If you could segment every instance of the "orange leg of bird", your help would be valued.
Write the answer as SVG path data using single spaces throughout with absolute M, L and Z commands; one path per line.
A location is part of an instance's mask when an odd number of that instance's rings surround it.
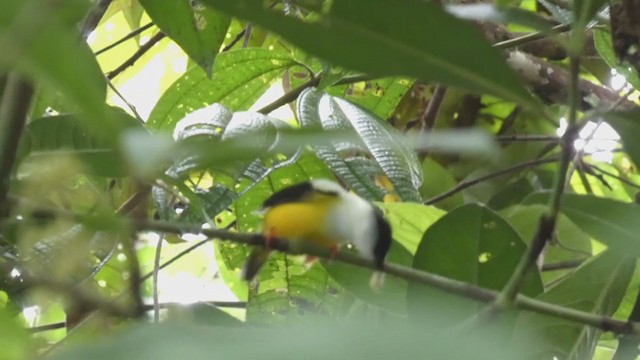
M 267 248 L 271 248 L 276 238 L 275 230 L 274 228 L 270 228 L 267 235 L 265 239 L 265 247 Z

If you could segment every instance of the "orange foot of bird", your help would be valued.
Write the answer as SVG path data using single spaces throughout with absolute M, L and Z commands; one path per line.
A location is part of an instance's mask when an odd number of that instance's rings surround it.
M 267 248 L 271 248 L 275 241 L 276 237 L 275 231 L 272 227 L 271 230 L 270 228 L 267 235 L 265 238 L 265 247 Z

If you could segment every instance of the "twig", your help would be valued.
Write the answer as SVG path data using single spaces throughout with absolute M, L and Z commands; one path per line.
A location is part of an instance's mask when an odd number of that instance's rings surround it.
M 640 185 L 633 182 L 620 176 L 605 170 L 595 165 L 591 164 L 586 164 L 586 165 L 595 170 L 603 174 L 616 179 L 621 182 L 626 184 L 637 189 L 640 189 Z
M 86 41 L 90 34 L 98 25 L 100 21 L 104 15 L 112 1 L 113 0 L 98 0 L 91 10 L 90 9 L 84 20 L 80 29 L 80 34 L 82 39 Z
M 493 47 L 501 49 L 506 49 L 516 47 L 521 45 L 539 40 L 550 36 L 550 34 L 548 33 L 538 31 L 525 35 L 515 38 L 503 41 L 493 44 Z M 552 33 L 551 35 L 556 35 L 571 30 L 571 24 L 561 24 L 555 26 L 551 29 Z
M 140 34 L 150 28 L 154 25 L 152 21 L 149 23 L 144 25 L 139 28 L 132 31 L 123 37 L 111 44 L 95 52 L 94 55 L 97 56 L 103 53 L 112 49 L 126 41 Z
M 421 125 L 421 133 L 427 132 L 433 128 L 435 124 L 439 110 L 444 99 L 446 93 L 447 87 L 440 84 L 435 87 L 433 94 L 430 99 L 424 111 L 419 120 Z
M 518 164 L 514 166 L 507 168 L 472 179 L 461 182 L 453 188 L 444 193 L 441 194 L 424 201 L 424 205 L 430 205 L 443 200 L 465 189 L 481 182 L 513 172 L 531 167 L 533 167 L 558 161 L 558 157 L 538 159 Z
M 133 64 L 148 51 L 157 43 L 161 40 L 166 36 L 163 32 L 159 32 L 151 37 L 145 44 L 141 45 L 139 49 L 128 59 L 115 69 L 107 74 L 107 79 L 112 80 Z
M 587 259 L 588 258 L 580 258 L 582 259 L 577 259 L 564 261 L 555 263 L 545 264 L 542 266 L 541 271 L 551 271 L 568 269 L 572 269 L 577 267 L 584 263 Z
M 5 217 L 10 213 L 10 208 L 7 203 L 7 198 L 9 190 L 11 177 L 17 154 L 19 143 L 27 120 L 27 116 L 33 95 L 33 86 L 25 79 L 16 73 L 11 73 L 8 77 L 0 104 L 0 219 Z
M 500 135 L 495 137 L 496 141 L 509 143 L 510 142 L 553 142 L 557 143 L 560 142 L 561 138 L 557 136 L 549 135 Z
M 124 215 L 128 214 L 136 208 L 142 201 L 148 197 L 151 191 L 151 186 L 143 186 L 140 190 L 136 192 L 123 203 L 116 211 L 116 215 Z
M 247 30 L 245 27 L 243 30 L 239 32 L 233 40 L 227 45 L 223 48 L 221 52 L 226 52 L 232 49 L 232 47 L 236 45 L 243 37 L 245 33 Z
M 66 326 L 66 322 L 59 322 L 57 323 L 53 323 L 39 326 L 31 327 L 27 329 L 30 333 L 35 333 L 49 331 L 65 328 Z
M 160 266 L 162 247 L 164 240 L 164 235 L 162 234 L 158 237 L 158 241 L 156 247 L 156 251 L 154 261 L 153 273 L 152 277 L 153 307 L 153 316 L 154 322 L 159 323 L 160 309 L 159 300 L 158 285 Z
M 130 103 L 119 91 L 114 85 L 110 79 L 106 78 L 106 82 L 109 87 L 125 104 L 131 111 L 139 122 L 143 125 L 146 123 L 144 121 L 133 104 Z
M 640 324 L 633 322 L 625 322 L 606 317 L 545 302 L 521 295 L 516 295 L 513 304 L 516 308 L 556 317 L 620 334 L 640 334 Z M 387 263 L 382 271 L 397 277 L 437 288 L 446 292 L 467 298 L 483 302 L 490 302 L 495 301 L 501 293 L 434 274 L 395 264 Z M 140 231 L 152 231 L 181 234 L 186 233 L 202 234 L 206 236 L 251 245 L 264 245 L 265 239 L 261 234 L 247 234 L 215 229 L 203 229 L 198 226 L 183 224 L 175 224 L 162 222 L 138 221 L 134 226 Z M 333 255 L 329 249 L 317 247 L 311 244 L 296 245 L 295 249 L 289 246 L 289 242 L 283 239 L 272 239 L 272 249 L 293 254 L 306 254 L 371 269 L 377 269 L 373 261 L 362 257 L 344 252 Z
M 251 38 L 252 28 L 253 28 L 251 24 L 250 23 L 245 27 L 246 31 L 244 35 L 243 48 L 247 48 L 249 44 L 250 36 Z

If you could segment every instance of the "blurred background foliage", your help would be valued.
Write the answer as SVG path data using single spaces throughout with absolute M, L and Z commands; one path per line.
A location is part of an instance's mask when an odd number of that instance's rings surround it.
M 381 294 L 368 288 L 371 270 L 331 260 L 308 265 L 298 256 L 275 253 L 255 282 L 248 284 L 238 279 L 250 246 L 180 232 L 181 224 L 244 233 L 260 232 L 260 204 L 276 191 L 309 179 L 331 179 L 380 207 L 393 228 L 394 243 L 386 261 L 491 290 L 503 290 L 539 229 L 539 219 L 549 212 L 549 199 L 562 194 L 555 229 L 534 269 L 522 280 L 521 294 L 572 310 L 628 321 L 640 321 L 636 257 L 640 253 L 638 196 L 640 152 L 639 59 L 640 33 L 636 0 L 593 1 L 499 0 L 495 3 L 406 0 L 0 0 L 0 299 L 0 359 L 225 358 L 327 358 L 424 358 L 636 359 L 638 342 L 632 337 L 619 336 L 563 318 L 513 309 L 481 324 L 470 323 L 485 307 L 478 295 L 465 298 L 390 275 Z M 174 232 L 133 231 L 130 222 L 146 220 L 174 226 Z M 566 181 L 556 186 L 563 146 L 571 156 Z

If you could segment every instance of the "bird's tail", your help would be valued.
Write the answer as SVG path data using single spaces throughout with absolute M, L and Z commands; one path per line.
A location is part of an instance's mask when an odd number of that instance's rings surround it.
M 269 256 L 271 251 L 263 247 L 254 247 L 247 260 L 244 266 L 242 273 L 242 278 L 246 281 L 251 281 L 258 273 L 263 265 L 267 260 Z

